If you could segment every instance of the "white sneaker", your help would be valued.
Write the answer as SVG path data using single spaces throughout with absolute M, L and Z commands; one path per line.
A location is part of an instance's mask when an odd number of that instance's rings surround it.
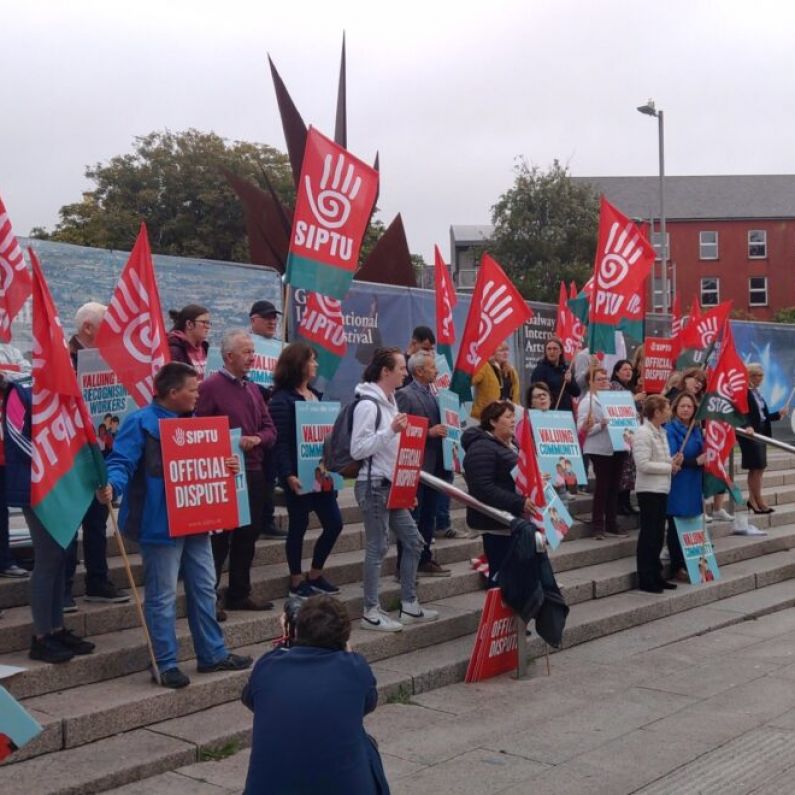
M 661 562 L 665 562 L 666 563 L 670 562 L 670 554 L 667 548 L 668 547 L 664 547 L 660 554 L 659 558 Z
M 713 511 L 712 517 L 715 521 L 724 522 L 728 522 L 733 521 L 734 517 L 725 510 L 723 508 Z
M 362 629 L 386 632 L 397 632 L 403 630 L 403 625 L 398 621 L 391 618 L 378 607 L 374 607 L 365 612 L 361 618 L 360 625 Z
M 401 603 L 401 608 L 399 612 L 399 619 L 402 624 L 430 622 L 437 620 L 439 616 L 438 611 L 420 607 L 418 600 L 411 603 Z
M 750 536 L 767 536 L 767 532 L 749 523 L 748 528 L 744 531 L 743 535 Z
M 703 514 L 704 522 L 707 524 L 711 524 L 713 521 L 713 516 L 709 514 L 705 513 Z

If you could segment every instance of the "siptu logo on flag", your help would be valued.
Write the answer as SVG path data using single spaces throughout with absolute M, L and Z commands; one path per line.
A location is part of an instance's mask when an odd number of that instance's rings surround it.
M 589 320 L 589 350 L 615 354 L 615 330 L 623 319 L 632 319 L 640 307 L 629 306 L 633 297 L 639 294 L 642 284 L 648 276 L 655 257 L 654 249 L 635 223 L 621 213 L 602 196 L 601 201 L 598 240 L 594 276 L 593 295 L 591 300 Z
M 544 481 L 539 467 L 534 444 L 531 423 L 529 417 L 525 417 L 521 422 L 518 430 L 519 454 L 515 481 L 517 491 L 523 496 L 531 500 L 537 510 L 533 517 L 537 521 L 542 520 L 542 513 L 546 503 L 544 492 Z
M 673 361 L 676 361 L 681 351 L 681 336 L 684 326 L 684 319 L 681 313 L 680 296 L 676 293 L 673 301 L 671 321 L 671 334 Z
M 345 297 L 357 266 L 360 247 L 376 199 L 378 188 L 378 172 L 311 127 L 308 132 L 297 196 L 286 270 L 286 282 L 292 286 L 313 290 L 340 300 Z
M 106 482 L 104 465 L 92 423 L 78 386 L 61 324 L 35 252 L 29 249 L 33 270 L 33 349 L 31 429 L 32 447 L 31 472 L 31 507 L 45 528 L 63 548 L 68 547 L 93 498 L 95 489 Z
M 165 329 L 146 226 L 142 223 L 135 245 L 122 272 L 96 338 L 97 349 L 140 408 L 149 405 L 153 394 L 153 380 L 156 373 L 170 358 Z
M 518 328 L 533 317 L 533 313 L 511 281 L 494 259 L 485 253 L 481 261 L 450 388 L 465 401 L 471 401 L 471 378 L 506 339 Z
M 704 430 L 705 448 L 704 479 L 703 490 L 705 496 L 710 496 L 723 492 L 727 487 L 736 502 L 741 503 L 742 498 L 739 490 L 730 477 L 726 468 L 726 462 L 736 442 L 736 435 L 733 425 L 719 420 L 707 419 Z
M 435 295 L 437 351 L 446 357 L 448 363 L 452 368 L 452 346 L 455 341 L 455 331 L 453 315 L 453 309 L 457 303 L 457 297 L 447 266 L 437 245 L 435 248 Z
M 11 340 L 11 323 L 31 294 L 32 280 L 25 263 L 23 255 L 13 231 L 12 226 L 2 199 L 0 199 L 0 342 L 7 343 Z
M 586 327 L 572 311 L 569 306 L 569 298 L 567 294 L 565 283 L 561 282 L 559 294 L 559 299 L 556 317 L 555 335 L 562 341 L 565 355 L 570 359 L 578 353 L 582 347 L 586 331 Z M 572 282 L 572 291 L 576 289 Z
M 727 321 L 732 305 L 731 301 L 724 302 L 707 312 L 702 314 L 697 301 L 695 301 L 690 318 L 680 335 L 681 347 L 677 362 L 677 368 L 682 369 L 695 365 L 703 365 L 709 358 Z
M 318 363 L 318 375 L 329 379 L 333 377 L 340 362 L 347 352 L 347 340 L 342 311 L 342 306 L 339 300 L 313 292 L 307 292 L 306 304 L 298 328 L 298 335 L 315 346 Z
M 695 415 L 695 420 L 708 418 L 725 421 L 736 427 L 747 425 L 746 416 L 748 412 L 748 378 L 746 366 L 738 354 L 734 344 L 730 323 L 726 320 L 720 354 L 714 368 L 709 372 L 705 394 Z

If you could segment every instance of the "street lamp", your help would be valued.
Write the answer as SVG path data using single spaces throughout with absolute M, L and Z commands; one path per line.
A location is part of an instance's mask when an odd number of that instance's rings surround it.
M 662 309 L 664 314 L 669 313 L 669 297 L 667 264 L 666 225 L 664 194 L 664 179 L 665 175 L 664 164 L 664 117 L 662 109 L 657 110 L 654 101 L 649 99 L 645 105 L 637 107 L 638 111 L 645 115 L 656 117 L 658 121 L 659 153 L 659 182 L 660 204 L 660 228 L 661 240 L 660 249 L 662 265 L 662 277 L 661 281 L 662 291 Z

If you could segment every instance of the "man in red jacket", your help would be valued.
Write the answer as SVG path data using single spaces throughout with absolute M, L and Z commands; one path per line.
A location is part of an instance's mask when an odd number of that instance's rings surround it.
M 264 458 L 276 441 L 276 430 L 259 388 L 246 377 L 254 362 L 254 345 L 251 337 L 247 331 L 240 329 L 227 331 L 221 340 L 221 352 L 224 364 L 223 369 L 201 382 L 196 416 L 228 416 L 230 428 L 241 428 L 240 448 L 244 453 L 250 512 L 252 523 L 211 537 L 218 586 L 225 561 L 229 557 L 229 584 L 225 597 L 225 608 L 232 610 L 269 610 L 274 606 L 269 602 L 257 602 L 251 597 L 250 568 L 253 560 L 256 540 L 261 530 L 257 517 L 263 517 L 263 504 L 266 488 L 263 467 Z

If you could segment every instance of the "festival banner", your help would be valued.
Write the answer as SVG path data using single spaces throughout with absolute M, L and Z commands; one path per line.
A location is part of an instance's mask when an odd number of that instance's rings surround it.
M 246 378 L 261 387 L 268 388 L 273 388 L 273 375 L 277 361 L 281 353 L 283 344 L 281 340 L 264 338 L 258 335 L 251 335 L 254 345 L 254 363 Z M 223 361 L 219 347 L 213 345 L 208 352 L 205 370 L 205 379 L 223 367 Z
M 167 510 L 170 536 L 176 537 L 217 530 L 229 530 L 239 526 L 235 474 L 226 468 L 225 462 L 232 454 L 228 416 L 163 419 L 159 420 Z
M 548 482 L 545 487 L 546 506 L 543 512 L 542 519 L 543 527 L 546 538 L 552 550 L 557 550 L 573 523 L 573 519 L 552 484 Z
M 240 445 L 240 440 L 242 436 L 242 428 L 235 428 L 230 430 L 230 440 L 231 454 L 238 460 L 239 470 L 235 475 L 235 490 L 237 499 L 238 519 L 238 526 L 243 527 L 249 525 L 251 520 L 245 465 L 245 457 Z
M 631 452 L 632 440 L 635 432 L 639 427 L 637 411 L 632 394 L 627 389 L 619 391 L 601 391 L 597 393 L 598 399 L 602 405 L 608 420 L 608 432 L 615 452 Z
M 328 379 L 333 378 L 340 363 L 347 353 L 347 339 L 340 300 L 307 290 L 305 307 L 298 326 L 298 335 L 312 345 L 317 357 L 318 367 L 318 376 Z
M 676 346 L 676 341 L 673 339 L 656 337 L 647 337 L 645 341 L 643 372 L 643 386 L 646 394 L 661 394 L 672 372 Z
M 358 264 L 359 249 L 375 203 L 378 187 L 378 172 L 310 126 L 308 131 L 298 188 L 286 272 L 286 283 L 295 288 L 305 288 L 340 300 L 345 297 Z
M 42 727 L 4 687 L 0 686 L 0 763 L 12 753 L 27 744 L 42 732 Z
M 340 402 L 302 401 L 295 401 L 295 416 L 297 459 L 297 476 L 302 486 L 300 494 L 308 494 L 314 492 L 329 492 L 342 489 L 345 482 L 340 474 L 328 472 L 322 464 L 323 445 L 325 438 L 332 431 L 334 423 L 340 411 L 341 406 Z
M 415 505 L 421 467 L 423 462 L 425 446 L 428 428 L 428 418 L 407 414 L 408 424 L 400 433 L 398 452 L 392 478 L 392 482 L 387 502 L 387 509 L 413 509 Z
M 458 472 L 462 471 L 463 454 L 461 448 L 460 402 L 458 396 L 449 390 L 443 388 L 437 395 L 440 411 L 441 421 L 447 428 L 447 436 L 442 439 L 443 463 L 444 470 Z
M 500 588 L 491 588 L 487 592 L 473 649 L 465 676 L 465 683 L 481 681 L 516 669 L 518 665 L 518 639 L 515 615 L 512 609 L 502 601 Z
M 22 251 L 14 234 L 10 220 L 4 204 L 0 197 L 0 343 L 10 343 L 12 335 L 11 324 L 32 292 L 32 279 L 25 262 Z
M 691 584 L 697 585 L 719 580 L 720 574 L 709 533 L 704 522 L 703 515 L 685 518 L 675 516 L 675 523 L 678 536 L 684 555 L 687 571 Z
M 539 465 L 543 473 L 549 476 L 554 485 L 570 487 L 577 485 L 587 485 L 587 476 L 577 435 L 577 431 L 572 412 L 568 411 L 547 411 L 531 410 L 529 414 L 534 436 Z

